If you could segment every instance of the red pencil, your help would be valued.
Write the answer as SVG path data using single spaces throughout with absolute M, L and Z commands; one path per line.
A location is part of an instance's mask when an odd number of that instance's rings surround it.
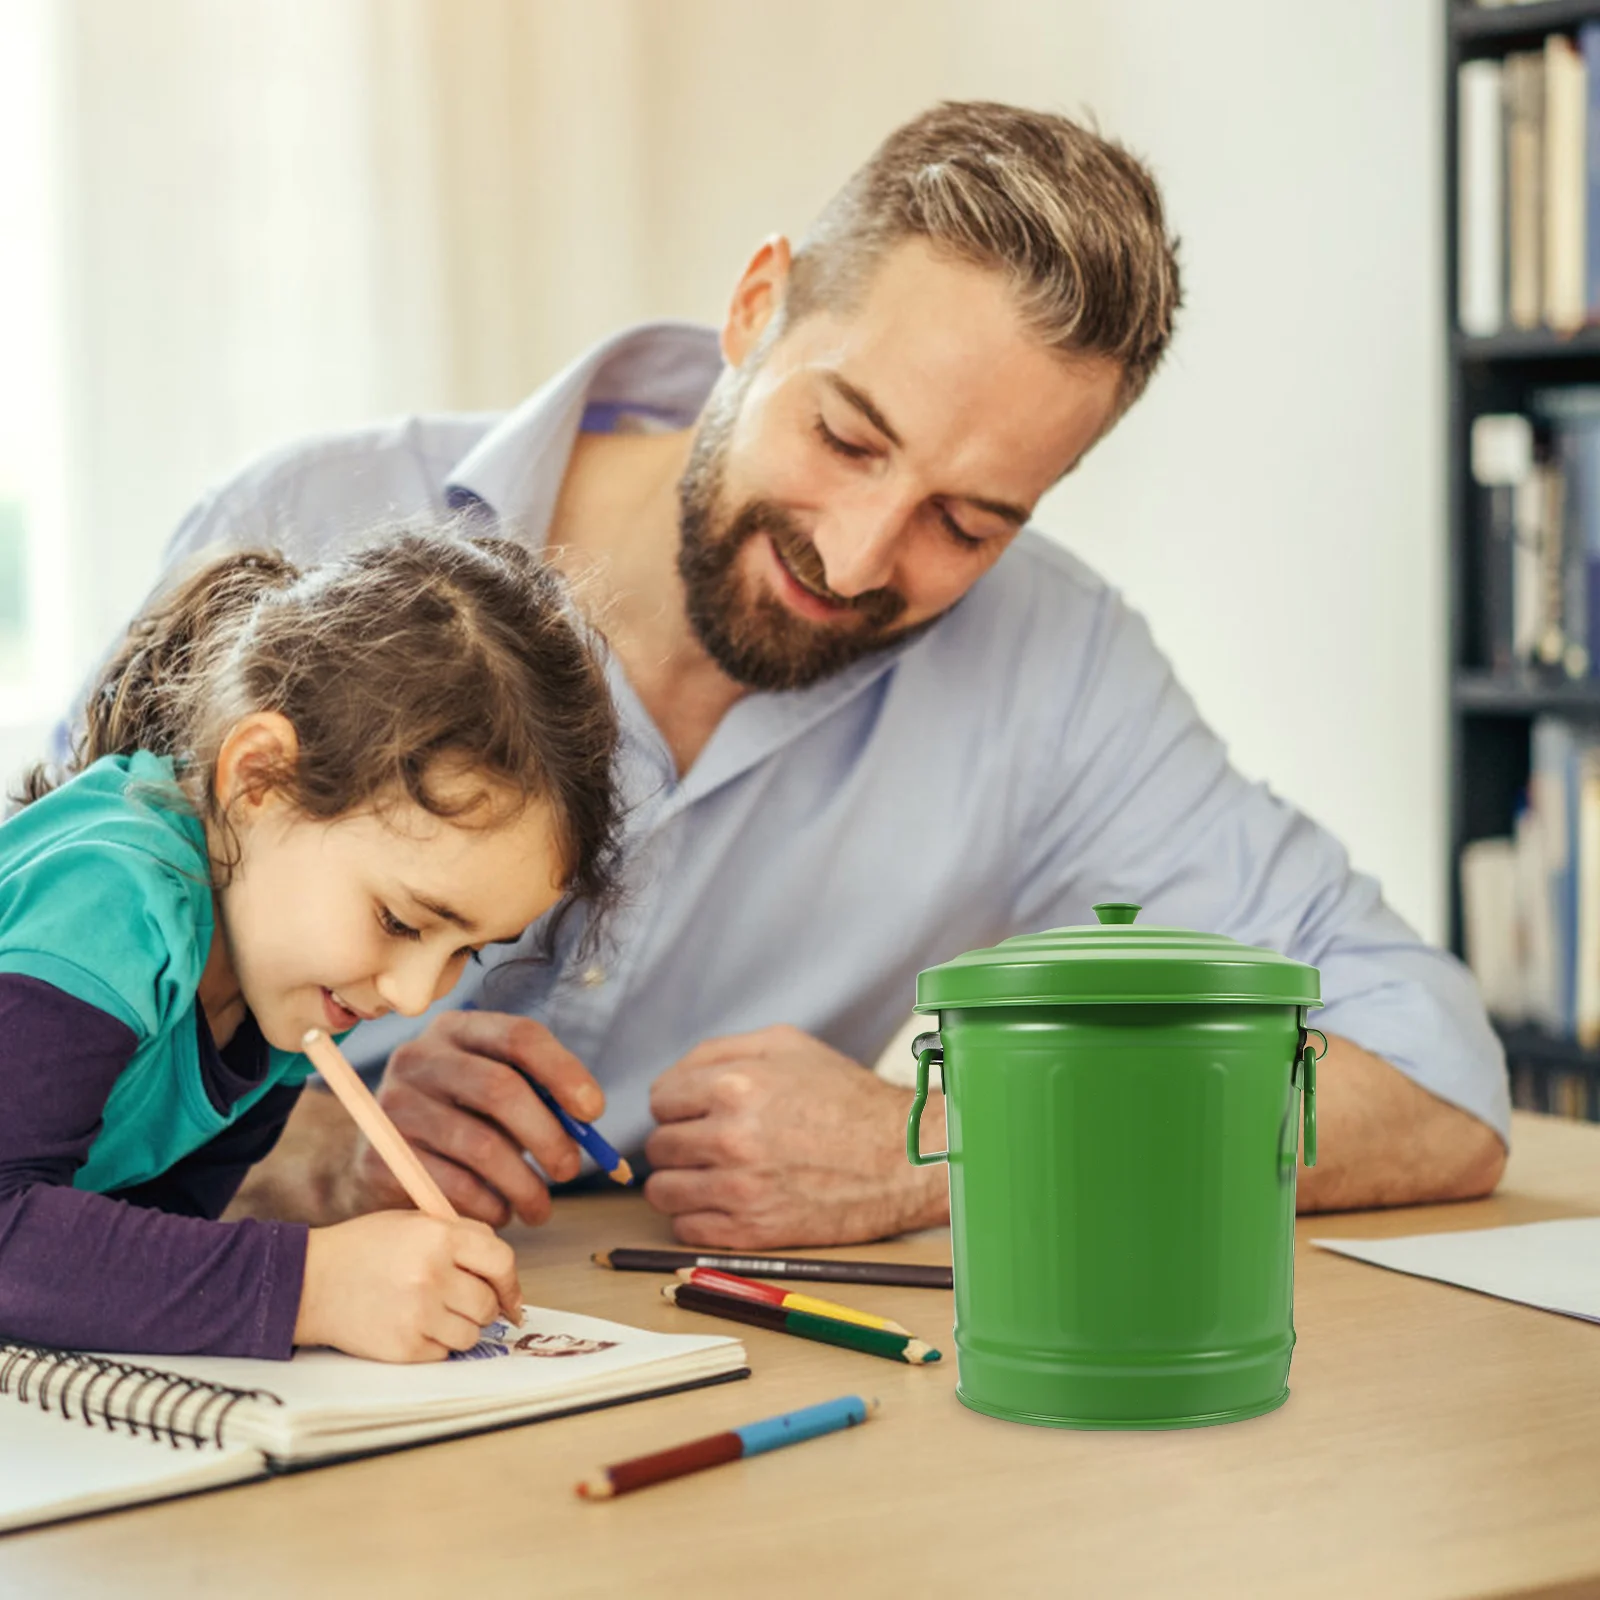
M 710 1268 L 680 1268 L 676 1275 L 687 1283 L 754 1302 L 810 1313 L 909 1336 L 910 1330 L 895 1321 L 828 1300 Z

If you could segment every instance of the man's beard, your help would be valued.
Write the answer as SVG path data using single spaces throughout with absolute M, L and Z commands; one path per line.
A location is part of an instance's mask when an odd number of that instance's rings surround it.
M 783 691 L 808 687 L 871 655 L 922 633 L 937 617 L 901 629 L 893 626 L 906 609 L 905 597 L 887 587 L 846 598 L 827 589 L 823 559 L 786 510 L 768 500 L 749 500 L 730 515 L 720 512 L 727 442 L 749 374 L 740 372 L 708 406 L 679 486 L 681 543 L 678 559 L 688 618 L 703 648 L 725 675 L 752 691 Z M 770 594 L 749 595 L 737 564 L 740 551 L 759 535 L 767 535 L 781 559 L 802 584 L 841 606 L 838 624 L 812 623 L 798 616 Z

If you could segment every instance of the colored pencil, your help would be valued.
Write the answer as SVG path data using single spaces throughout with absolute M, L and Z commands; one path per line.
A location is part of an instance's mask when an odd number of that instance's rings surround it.
M 592 1125 L 579 1120 L 565 1110 L 546 1087 L 530 1078 L 529 1082 L 534 1091 L 557 1119 L 566 1133 L 590 1155 L 598 1167 L 614 1181 L 623 1185 L 630 1184 L 633 1176 L 631 1166 Z
M 602 1468 L 575 1486 L 579 1496 L 590 1499 L 606 1499 L 721 1464 L 798 1443 L 867 1422 L 879 1409 L 879 1401 L 845 1396 L 665 1450 Z
M 593 1254 L 594 1263 L 616 1270 L 673 1273 L 684 1267 L 703 1267 L 761 1278 L 788 1278 L 822 1282 L 869 1284 L 950 1290 L 953 1286 L 952 1267 L 911 1263 L 723 1254 L 665 1249 L 617 1248 Z
M 302 1048 L 326 1083 L 377 1152 L 418 1210 L 443 1221 L 457 1218 L 457 1212 L 334 1041 L 324 1030 L 313 1028 L 302 1037 Z
M 568 1136 L 590 1155 L 599 1169 L 616 1182 L 623 1185 L 631 1184 L 633 1173 L 630 1165 L 593 1126 L 574 1117 L 563 1108 L 550 1090 L 525 1072 L 520 1072 L 535 1093 L 556 1118 Z M 465 1011 L 478 1011 L 480 1006 L 468 999 L 460 1008 Z
M 800 1311 L 794 1311 L 720 1294 L 688 1284 L 674 1283 L 662 1287 L 661 1295 L 681 1308 L 911 1364 L 924 1364 L 939 1360 L 942 1353 L 918 1339 Z
M 814 1314 L 909 1336 L 910 1330 L 895 1321 L 834 1302 L 708 1268 L 680 1268 L 676 1275 L 682 1281 L 735 1297 Z

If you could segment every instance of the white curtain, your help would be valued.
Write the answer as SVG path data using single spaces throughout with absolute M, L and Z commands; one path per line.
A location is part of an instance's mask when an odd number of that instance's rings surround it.
M 62 0 L 58 46 L 65 234 L 66 420 L 76 651 L 80 659 L 108 639 L 148 584 L 158 549 L 178 517 L 208 484 L 277 441 L 407 410 L 492 407 L 512 403 L 594 336 L 642 312 L 636 272 L 638 65 L 632 0 L 117 0 Z

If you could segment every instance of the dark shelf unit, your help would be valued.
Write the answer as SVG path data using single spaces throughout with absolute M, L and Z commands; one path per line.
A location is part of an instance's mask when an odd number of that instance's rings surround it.
M 1497 54 L 1536 43 L 1549 33 L 1573 29 L 1597 15 L 1591 0 L 1544 0 L 1540 3 L 1485 8 L 1459 3 L 1451 3 L 1451 41 L 1461 58 Z
M 1464 668 L 1456 672 L 1451 690 L 1455 711 L 1459 716 L 1531 716 L 1554 712 L 1575 721 L 1600 720 L 1600 680 L 1566 680 L 1528 675 L 1508 676 Z
M 1539 47 L 1544 37 L 1600 18 L 1600 0 L 1544 0 L 1540 3 L 1483 8 L 1446 0 L 1445 240 L 1448 376 L 1449 757 L 1449 829 L 1450 935 L 1454 950 L 1463 948 L 1458 864 L 1463 846 L 1477 838 L 1507 835 L 1528 776 L 1531 721 L 1545 712 L 1600 722 L 1600 679 L 1568 681 L 1528 674 L 1498 677 L 1473 657 L 1476 623 L 1474 504 L 1469 462 L 1470 426 L 1476 414 L 1523 409 L 1532 390 L 1562 383 L 1600 383 L 1600 326 L 1570 334 L 1511 330 L 1483 339 L 1462 335 L 1457 319 L 1457 73 L 1462 61 Z M 1522 1025 L 1501 1027 L 1514 1082 L 1532 1077 L 1536 1107 L 1557 1110 L 1553 1087 L 1563 1074 L 1586 1078 L 1585 1112 L 1600 1118 L 1600 1053 Z

